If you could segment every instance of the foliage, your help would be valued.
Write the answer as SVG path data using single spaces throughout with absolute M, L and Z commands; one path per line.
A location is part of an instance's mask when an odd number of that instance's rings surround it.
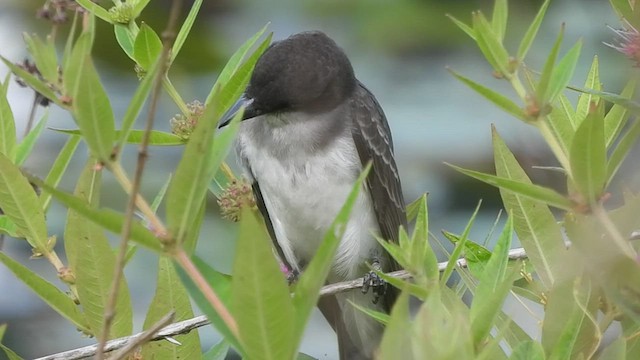
M 186 103 L 170 81 L 169 70 L 191 29 L 203 1 L 195 1 L 173 40 L 139 20 L 149 0 L 118 2 L 109 10 L 88 0 L 76 0 L 83 10 L 75 13 L 62 55 L 57 56 L 55 30 L 44 40 L 33 34 L 24 38 L 35 66 L 17 65 L 2 57 L 12 73 L 44 99 L 69 112 L 78 129 L 54 129 L 70 137 L 43 181 L 20 169 L 46 125 L 46 115 L 19 144 L 13 114 L 6 97 L 11 75 L 0 86 L 0 233 L 28 243 L 35 258 L 45 258 L 54 268 L 61 282 L 54 285 L 17 260 L 0 251 L 0 262 L 64 318 L 87 335 L 108 339 L 134 334 L 131 295 L 122 270 L 141 244 L 158 254 L 156 292 L 146 314 L 144 329 L 149 329 L 171 312 L 176 322 L 193 316 L 192 299 L 225 339 L 203 354 L 197 331 L 178 336 L 179 345 L 166 341 L 141 344 L 140 356 L 165 359 L 223 359 L 231 348 L 248 359 L 297 359 L 302 336 L 369 167 L 364 169 L 319 249 L 293 289 L 289 288 L 269 245 L 269 240 L 256 209 L 242 209 L 237 253 L 232 276 L 221 273 L 194 254 L 209 191 L 219 197 L 235 177 L 223 160 L 238 129 L 242 109 L 223 132 L 215 127 L 245 89 L 258 58 L 272 41 L 265 27 L 240 46 L 219 75 L 202 108 Z M 551 149 L 566 179 L 566 192 L 533 183 L 495 128 L 491 127 L 496 174 L 487 174 L 451 165 L 455 170 L 499 188 L 508 217 L 492 251 L 468 237 L 480 206 L 460 235 L 443 231 L 444 238 L 454 244 L 450 259 L 464 257 L 467 267 L 456 261 L 440 265 L 431 246 L 426 194 L 408 206 L 409 219 L 416 222 L 412 232 L 401 228 L 397 245 L 378 239 L 382 245 L 411 276 L 411 281 L 379 274 L 402 292 L 390 315 L 361 309 L 387 325 L 378 353 L 380 359 L 592 359 L 639 359 L 638 332 L 640 328 L 640 271 L 636 247 L 628 238 L 637 228 L 640 196 L 624 193 L 624 204 L 616 208 L 605 206 L 610 185 L 639 136 L 638 105 L 632 100 L 636 85 L 632 79 L 619 95 L 603 92 L 599 76 L 600 61 L 595 56 L 576 105 L 566 97 L 582 47 L 579 40 L 560 57 L 564 33 L 562 26 L 541 71 L 530 70 L 524 61 L 536 37 L 550 1 L 545 1 L 529 26 L 513 56 L 503 43 L 509 27 L 507 0 L 496 0 L 490 21 L 481 11 L 473 12 L 470 24 L 450 18 L 475 42 L 500 81 L 508 81 L 515 94 L 502 94 L 450 69 L 454 77 L 526 125 L 535 127 Z M 117 122 L 108 97 L 92 59 L 96 21 L 108 22 L 122 51 L 132 60 L 141 79 L 121 120 Z M 122 168 L 122 148 L 128 144 L 141 145 L 140 166 L 147 146 L 185 146 L 177 169 L 151 204 L 139 194 L 137 179 Z M 159 89 L 163 88 L 181 111 L 181 125 L 193 124 L 189 131 L 176 134 L 133 128 L 147 102 L 151 121 Z M 109 171 L 132 199 L 144 219 L 106 208 L 99 202 L 103 171 Z M 528 333 L 502 308 L 507 298 L 544 309 L 541 327 Z M 91 152 L 72 194 L 56 189 L 82 140 Z M 53 199 L 69 208 L 64 233 L 64 257 L 57 255 L 56 238 L 44 221 Z M 627 27 L 640 22 L 635 6 L 626 0 L 610 0 Z M 529 259 L 510 260 L 509 253 L 515 232 Z M 603 341 L 603 335 L 616 320 L 624 333 L 608 344 Z M 121 235 L 124 252 L 114 253 L 104 231 Z M 11 360 L 20 357 L 2 344 L 0 348 Z M 166 209 L 164 219 L 155 214 L 162 202 Z M 410 297 L 421 301 L 411 310 Z M 0 341 L 6 328 L 0 324 Z

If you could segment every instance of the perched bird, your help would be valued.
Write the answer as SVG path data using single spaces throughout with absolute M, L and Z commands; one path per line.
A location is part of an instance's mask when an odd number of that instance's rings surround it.
M 295 273 L 302 271 L 310 261 L 364 166 L 371 160 L 372 168 L 366 180 L 366 186 L 358 198 L 339 246 L 327 282 L 331 283 L 364 277 L 365 287 L 373 286 L 374 296 L 356 290 L 322 298 L 317 305 L 337 334 L 341 359 L 371 359 L 382 335 L 382 325 L 355 308 L 346 300 L 380 311 L 390 311 L 397 293 L 371 272 L 367 264 L 386 272 L 398 269 L 398 265 L 375 240 L 374 233 L 390 241 L 397 241 L 399 227 L 407 225 L 400 180 L 395 161 L 390 130 L 384 113 L 373 94 L 356 79 L 349 59 L 333 40 L 320 31 L 298 33 L 271 45 L 259 59 L 242 100 L 245 110 L 236 144 L 236 151 L 245 176 L 251 181 L 256 201 L 282 261 Z

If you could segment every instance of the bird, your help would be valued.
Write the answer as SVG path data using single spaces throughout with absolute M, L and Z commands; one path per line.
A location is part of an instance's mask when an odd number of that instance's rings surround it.
M 344 51 L 322 31 L 306 31 L 272 43 L 258 59 L 244 93 L 239 102 L 245 108 L 235 144 L 235 152 L 244 176 L 251 184 L 256 202 L 281 261 L 295 274 L 299 274 L 310 261 L 366 164 L 371 163 L 372 167 L 352 211 L 326 282 L 330 283 L 363 278 L 363 290 L 373 286 L 373 296 L 357 290 L 323 297 L 317 302 L 320 311 L 337 334 L 340 359 L 372 359 L 380 342 L 384 326 L 354 307 L 350 302 L 375 310 L 389 313 L 397 296 L 396 289 L 387 286 L 370 268 L 385 272 L 399 270 L 399 265 L 376 240 L 376 235 L 388 241 L 397 242 L 401 225 L 406 229 L 407 221 L 400 179 L 395 159 L 391 132 L 383 110 L 373 94 L 355 76 L 352 65 Z M 227 125 L 232 117 L 225 117 L 219 127 Z

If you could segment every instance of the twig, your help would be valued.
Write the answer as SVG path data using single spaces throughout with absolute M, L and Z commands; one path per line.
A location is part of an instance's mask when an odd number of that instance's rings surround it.
M 117 352 L 112 356 L 111 355 L 110 360 L 117 360 L 124 359 L 129 353 L 145 343 L 151 340 L 156 334 L 173 320 L 175 315 L 175 311 L 173 310 L 166 315 L 157 322 L 146 331 L 142 333 L 138 334 L 138 336 Z
M 186 334 L 193 330 L 211 324 L 207 317 L 203 315 L 166 326 L 149 339 L 151 341 L 159 341 L 179 335 Z M 35 359 L 36 360 L 75 360 L 88 358 L 96 354 L 97 348 L 97 344 L 76 349 Z M 362 287 L 362 279 L 349 281 L 327 285 L 322 288 L 320 292 L 321 296 L 333 294 L 353 289 Z M 108 352 L 120 349 L 137 340 L 140 334 L 121 338 L 109 341 L 105 344 L 104 351 Z M 523 248 L 517 248 L 509 251 L 509 260 L 516 260 L 528 258 Z M 402 270 L 387 274 L 390 276 L 408 280 L 411 276 L 406 271 Z M 464 268 L 468 266 L 465 259 L 457 259 L 457 265 Z M 439 271 L 443 272 L 449 262 L 442 262 L 438 264 Z
M 162 34 L 163 42 L 163 48 L 159 58 L 159 70 L 154 80 L 153 88 L 145 128 L 139 150 L 137 165 L 126 212 L 118 254 L 114 271 L 114 277 L 111 285 L 108 302 L 105 308 L 104 321 L 97 353 L 96 354 L 96 360 L 103 360 L 103 350 L 109 336 L 110 329 L 115 315 L 115 308 L 125 263 L 128 242 L 133 221 L 137 198 L 147 155 L 148 146 L 152 130 L 163 77 L 168 69 L 168 61 L 170 50 L 175 39 L 175 31 L 182 3 L 182 0 L 173 0 L 166 29 Z

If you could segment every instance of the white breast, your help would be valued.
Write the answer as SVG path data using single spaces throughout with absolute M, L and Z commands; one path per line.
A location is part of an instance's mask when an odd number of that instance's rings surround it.
M 258 118 L 246 121 L 242 125 L 238 140 L 237 148 L 248 172 L 259 184 L 280 245 L 290 264 L 304 265 L 310 261 L 329 227 L 344 203 L 361 169 L 360 161 L 348 127 L 336 134 L 336 140 L 320 148 L 314 148 L 309 145 L 314 143 L 314 137 L 323 132 L 327 122 L 320 118 L 315 121 L 297 121 L 296 116 L 305 116 L 298 114 L 290 114 L 287 120 Z M 378 245 L 371 233 L 378 230 L 369 195 L 366 191 L 362 191 L 353 210 L 345 234 L 341 240 L 332 274 L 337 279 L 349 279 L 362 276 L 365 262 L 369 261 Z

